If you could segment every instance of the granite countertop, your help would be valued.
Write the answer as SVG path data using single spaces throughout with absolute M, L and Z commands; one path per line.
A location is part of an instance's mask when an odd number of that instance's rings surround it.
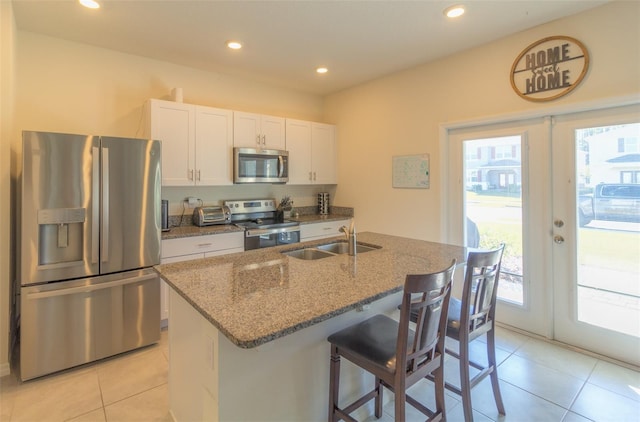
M 215 225 L 200 227 L 192 225 L 184 225 L 176 227 L 172 227 L 168 232 L 162 232 L 162 240 L 198 236 L 236 232 L 240 232 L 244 231 L 244 228 L 239 227 L 234 224 L 223 224 L 221 225 Z M 312 215 L 302 215 L 296 218 L 290 218 L 290 220 L 298 222 L 302 225 L 307 224 L 319 223 L 329 221 L 348 220 L 352 218 L 351 216 L 339 214 L 335 214 L 321 215 L 316 214 Z
M 315 214 L 313 215 L 302 215 L 295 217 L 290 218 L 290 220 L 298 222 L 302 225 L 306 224 L 310 224 L 319 223 L 330 221 L 349 220 L 354 217 L 340 214 L 331 214 L 323 215 Z
M 162 232 L 162 240 L 188 237 L 218 234 L 236 232 L 243 232 L 244 228 L 239 227 L 233 224 L 225 224 L 223 225 L 216 225 L 201 227 L 191 225 L 187 225 L 176 227 L 172 227 L 168 232 Z
M 359 254 L 355 257 L 345 254 L 317 260 L 303 260 L 283 255 L 282 251 L 323 244 L 345 239 L 339 237 L 279 246 L 190 261 L 161 265 L 154 267 L 165 281 L 232 342 L 243 349 L 255 347 L 341 314 L 401 290 L 407 274 L 429 273 L 445 269 L 454 257 L 461 266 L 466 256 L 467 248 L 368 232 L 358 234 L 358 243 L 381 246 L 381 249 Z

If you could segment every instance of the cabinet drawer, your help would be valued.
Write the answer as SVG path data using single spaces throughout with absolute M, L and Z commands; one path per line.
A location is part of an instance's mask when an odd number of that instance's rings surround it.
M 319 238 L 337 236 L 342 234 L 339 230 L 340 226 L 348 225 L 349 220 L 340 220 L 336 221 L 326 222 L 321 223 L 305 224 L 300 226 L 301 238 L 302 241 L 311 239 L 315 238 Z
M 230 249 L 244 248 L 244 232 L 238 232 L 236 233 L 227 233 L 212 235 L 190 237 L 174 239 L 167 239 L 162 241 L 162 251 L 161 255 L 163 259 L 179 256 L 195 254 L 202 254 Z

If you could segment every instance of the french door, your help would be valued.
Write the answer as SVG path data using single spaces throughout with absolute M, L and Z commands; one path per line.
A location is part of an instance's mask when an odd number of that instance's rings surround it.
M 601 111 L 554 117 L 552 133 L 553 181 L 553 232 L 554 318 L 553 322 L 554 336 L 558 340 L 638 365 L 640 364 L 640 107 L 626 107 Z
M 457 129 L 450 132 L 447 146 L 449 164 L 447 208 L 444 215 L 448 216 L 446 238 L 447 242 L 481 248 L 493 248 L 505 242 L 505 249 L 498 292 L 497 319 L 506 324 L 541 335 L 549 336 L 549 314 L 551 310 L 548 294 L 551 287 L 550 251 L 545 250 L 544 246 L 548 239 L 541 227 L 548 227 L 550 223 L 550 198 L 545 197 L 545 187 L 550 185 L 550 171 L 543 170 L 538 163 L 549 164 L 550 149 L 548 138 L 550 118 L 539 118 L 525 121 Z M 454 288 L 454 295 L 461 287 L 459 282 Z
M 449 130 L 444 155 L 449 164 L 444 210 L 447 222 L 443 236 L 448 242 L 483 248 L 495 247 L 503 241 L 506 245 L 498 296 L 497 320 L 505 324 L 638 365 L 640 358 L 640 198 L 636 200 L 631 193 L 640 189 L 640 106 L 576 114 L 570 114 Z M 622 187 L 619 194 L 632 197 L 603 198 L 602 191 L 606 187 L 607 194 Z

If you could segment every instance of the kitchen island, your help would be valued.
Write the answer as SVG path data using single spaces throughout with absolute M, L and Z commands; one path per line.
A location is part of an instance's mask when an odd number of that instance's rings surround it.
M 169 333 L 170 360 L 169 381 L 171 411 L 177 421 L 197 420 L 290 421 L 326 420 L 327 412 L 329 349 L 326 337 L 333 332 L 378 313 L 393 312 L 400 301 L 400 292 L 407 274 L 428 273 L 446 268 L 454 257 L 461 265 L 466 257 L 466 248 L 373 233 L 360 233 L 359 243 L 381 247 L 357 256 L 339 255 L 316 260 L 303 260 L 283 255 L 282 251 L 323 244 L 344 239 L 339 237 L 159 266 L 155 268 L 171 287 Z M 351 365 L 343 364 L 344 396 L 355 396 L 370 379 Z

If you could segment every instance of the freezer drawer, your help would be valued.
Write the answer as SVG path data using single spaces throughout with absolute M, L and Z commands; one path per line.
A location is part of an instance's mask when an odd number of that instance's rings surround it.
M 20 355 L 22 380 L 26 380 L 110 356 L 157 342 L 160 337 L 160 288 L 158 275 L 151 268 L 106 276 L 21 288 L 21 336 Z

